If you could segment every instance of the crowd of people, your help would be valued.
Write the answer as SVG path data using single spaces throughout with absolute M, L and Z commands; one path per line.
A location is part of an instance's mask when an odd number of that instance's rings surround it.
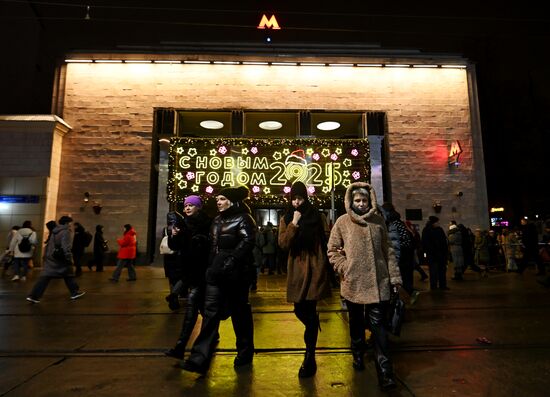
M 403 289 L 414 305 L 420 291 L 414 287 L 414 270 L 419 271 L 421 281 L 429 279 L 430 290 L 448 291 L 447 268 L 452 263 L 452 281 L 461 282 L 468 267 L 485 277 L 491 269 L 522 273 L 528 266 L 535 265 L 540 276 L 545 275 L 545 267 L 550 261 L 550 221 L 545 222 L 541 242 L 535 225 L 524 218 L 519 228 L 498 230 L 472 230 L 452 220 L 445 231 L 438 217 L 431 215 L 421 231 L 409 221 L 404 221 L 390 202 L 378 205 L 374 190 L 368 183 L 356 182 L 348 187 L 344 197 L 345 213 L 338 218 L 331 229 L 322 212 L 311 203 L 305 184 L 296 181 L 291 187 L 288 204 L 276 228 L 270 221 L 259 229 L 245 200 L 249 193 L 246 187 L 225 188 L 216 196 L 217 214 L 213 219 L 204 211 L 201 197 L 193 194 L 185 198 L 183 214 L 168 212 L 160 250 L 163 255 L 165 274 L 169 283 L 168 305 L 171 310 L 181 309 L 180 299 L 185 299 L 181 329 L 174 346 L 164 353 L 179 360 L 182 370 L 204 374 L 208 371 L 220 336 L 218 330 L 221 321 L 231 318 L 236 342 L 235 367 L 249 365 L 254 359 L 254 328 L 249 293 L 257 290 L 258 275 L 265 270 L 267 274 L 286 274 L 286 299 L 294 308 L 295 316 L 304 327 L 305 355 L 297 373 L 300 378 L 313 377 L 317 371 L 316 352 L 318 335 L 321 329 L 317 303 L 331 295 L 332 279 L 337 279 L 340 296 L 348 313 L 352 367 L 361 372 L 365 367 L 364 356 L 367 345 L 365 330 L 370 330 L 379 385 L 384 391 L 396 387 L 388 340 L 388 303 Z M 102 273 L 109 246 L 103 235 L 103 226 L 97 225 L 94 237 L 68 215 L 47 223 L 48 234 L 43 252 L 43 269 L 26 299 L 33 304 L 39 303 L 51 279 L 63 279 L 73 300 L 84 296 L 75 278 L 81 275 L 85 248 L 93 242 L 93 256 L 86 266 Z M 21 227 L 15 225 L 10 232 L 3 258 L 3 275 L 11 271 L 13 282 L 25 282 L 39 240 L 30 221 L 25 221 Z M 118 282 L 125 267 L 128 272 L 127 282 L 137 280 L 135 265 L 138 235 L 130 224 L 125 224 L 119 240 L 116 266 L 109 280 Z M 186 358 L 186 349 L 200 314 L 202 318 L 201 327 Z M 538 281 L 550 287 L 549 278 Z M 428 266 L 429 276 L 421 267 Z

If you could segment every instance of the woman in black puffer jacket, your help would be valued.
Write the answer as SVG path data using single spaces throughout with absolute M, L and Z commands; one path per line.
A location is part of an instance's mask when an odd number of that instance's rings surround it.
M 213 221 L 210 231 L 210 253 L 209 266 L 206 272 L 206 283 L 203 320 L 201 330 L 193 346 L 190 357 L 181 365 L 184 370 L 203 374 L 207 372 L 214 350 L 220 321 L 231 316 L 236 339 L 237 356 L 234 361 L 234 366 L 242 366 L 252 362 L 254 352 L 252 311 L 248 299 L 249 287 L 255 272 L 253 253 L 255 243 L 256 225 L 248 207 L 243 201 L 248 195 L 248 189 L 244 187 L 223 189 L 216 198 L 219 214 Z
M 167 350 L 165 355 L 179 359 L 183 359 L 185 348 L 193 330 L 197 319 L 199 311 L 203 311 L 204 294 L 205 286 L 205 274 L 208 262 L 208 237 L 211 221 L 207 214 L 202 211 L 202 201 L 198 195 L 187 196 L 184 202 L 184 216 L 171 227 L 171 233 L 168 237 L 168 245 L 171 250 L 175 251 L 176 263 L 174 274 L 179 278 L 174 284 L 170 294 L 166 299 L 171 309 L 179 308 L 178 295 L 187 292 L 187 300 L 181 332 L 174 348 Z

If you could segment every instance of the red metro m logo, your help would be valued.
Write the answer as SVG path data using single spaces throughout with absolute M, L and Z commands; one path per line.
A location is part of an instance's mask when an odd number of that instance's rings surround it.
M 259 29 L 268 29 L 279 30 L 281 29 L 276 19 L 275 15 L 273 15 L 268 19 L 266 15 L 264 13 L 258 26 L 256 27 Z

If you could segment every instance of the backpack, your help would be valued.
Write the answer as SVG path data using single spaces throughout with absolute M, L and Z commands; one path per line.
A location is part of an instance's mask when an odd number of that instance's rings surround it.
M 27 236 L 23 236 L 22 240 L 19 242 L 18 247 L 18 248 L 21 253 L 26 253 L 31 251 L 32 247 L 32 245 L 30 241 L 30 236 L 31 238 L 32 233 Z
M 91 242 L 93 237 L 91 233 L 87 231 L 84 231 L 83 234 L 82 240 L 84 247 L 88 247 L 89 246 Z

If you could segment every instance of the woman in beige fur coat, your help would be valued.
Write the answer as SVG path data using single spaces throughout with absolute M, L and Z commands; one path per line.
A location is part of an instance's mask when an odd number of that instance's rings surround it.
M 328 247 L 329 260 L 341 277 L 341 295 L 345 298 L 349 314 L 349 321 L 352 355 L 353 353 L 353 367 L 358 370 L 364 369 L 363 357 L 365 346 L 365 313 L 369 323 L 373 336 L 377 371 L 381 388 L 385 390 L 396 387 L 392 364 L 388 354 L 388 340 L 386 326 L 386 308 L 392 289 L 398 290 L 402 281 L 383 217 L 378 212 L 375 191 L 368 183 L 356 182 L 348 187 L 344 200 L 347 213 L 338 218 L 331 232 Z

